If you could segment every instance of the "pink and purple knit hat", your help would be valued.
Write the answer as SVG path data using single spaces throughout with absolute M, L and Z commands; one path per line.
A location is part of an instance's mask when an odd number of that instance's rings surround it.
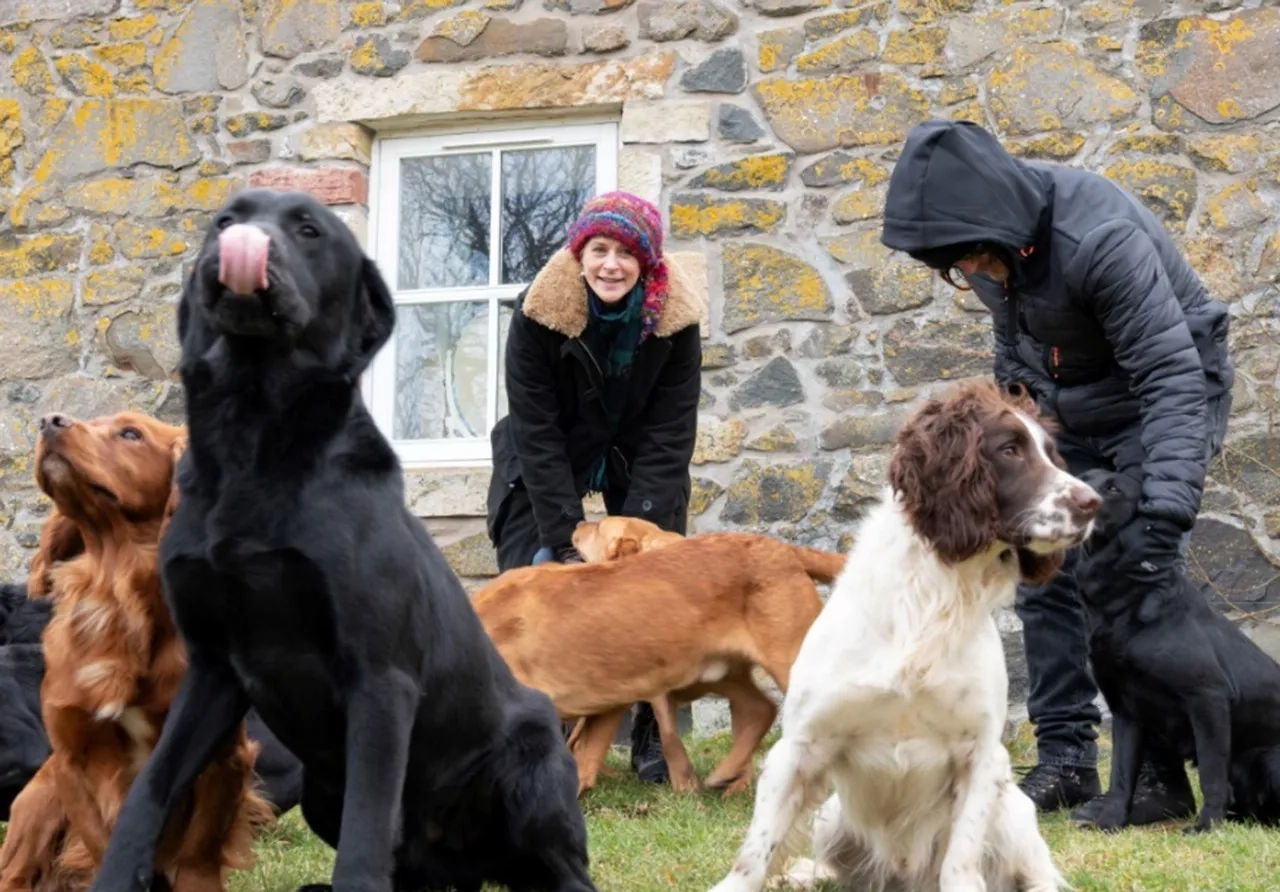
M 662 254 L 663 238 L 663 225 L 660 211 L 655 205 L 631 193 L 612 191 L 595 196 L 587 201 L 567 234 L 568 248 L 579 261 L 585 244 L 594 236 L 607 236 L 620 242 L 638 259 L 645 284 L 642 312 L 641 342 L 651 333 L 661 316 L 668 293 L 668 271 Z

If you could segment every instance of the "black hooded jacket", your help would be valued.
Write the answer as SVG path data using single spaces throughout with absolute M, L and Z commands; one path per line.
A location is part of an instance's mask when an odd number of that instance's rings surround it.
M 1085 170 L 1012 158 L 989 132 L 971 122 L 929 121 L 912 129 L 891 177 L 881 241 L 891 249 L 912 253 L 960 243 L 995 242 L 1005 246 L 1012 260 L 1009 283 L 975 275 L 968 283 L 994 316 L 996 378 L 1003 383 L 1024 382 L 1067 431 L 1082 436 L 1113 434 L 1134 425 L 1145 452 L 1142 514 L 1169 519 L 1185 530 L 1193 525 L 1201 499 L 1210 437 L 1207 402 L 1227 400 L 1235 377 L 1227 346 L 1228 310 L 1211 296 L 1156 217 L 1140 201 L 1107 178 Z

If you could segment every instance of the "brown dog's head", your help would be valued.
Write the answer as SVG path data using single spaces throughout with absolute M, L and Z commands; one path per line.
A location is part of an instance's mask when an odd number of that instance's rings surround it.
M 1029 581 L 1045 582 L 1059 570 L 1066 549 L 1080 543 L 1089 533 L 1091 519 L 1102 501 L 1092 488 L 1068 474 L 1033 400 L 1020 390 L 1007 393 L 988 380 L 957 388 L 948 398 L 928 401 L 899 431 L 888 479 L 916 533 L 930 542 L 943 562 L 958 563 L 978 554 L 997 541 L 1016 548 L 1022 574 Z
M 684 538 L 676 533 L 665 531 L 651 522 L 641 519 L 622 516 L 609 516 L 597 522 L 580 522 L 572 535 L 572 544 L 587 563 L 602 563 L 661 547 Z
M 34 473 L 39 487 L 55 504 L 43 528 L 39 549 L 30 567 L 29 590 L 37 596 L 48 592 L 47 571 L 54 563 L 70 559 L 85 548 L 85 538 L 124 538 L 133 541 L 157 541 L 176 502 L 177 489 L 174 470 L 186 444 L 185 428 L 168 425 L 140 413 L 125 412 L 84 422 L 56 412 L 41 418 Z

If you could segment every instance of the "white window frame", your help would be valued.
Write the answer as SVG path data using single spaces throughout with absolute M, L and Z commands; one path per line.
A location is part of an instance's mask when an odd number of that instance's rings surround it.
M 494 419 L 497 414 L 499 351 L 493 348 L 498 342 L 501 302 L 513 300 L 529 283 L 452 288 L 397 290 L 399 218 L 399 176 L 401 159 L 433 155 L 472 153 L 479 149 L 522 149 L 594 145 L 596 149 L 596 194 L 617 189 L 619 127 L 616 118 L 542 123 L 518 128 L 478 125 L 433 130 L 430 134 L 389 136 L 376 139 L 371 164 L 368 239 L 367 249 L 387 278 L 396 307 L 424 303 L 444 303 L 465 300 L 486 301 L 489 306 L 489 349 L 487 359 L 487 419 Z M 442 439 L 395 439 L 394 433 L 396 341 L 394 333 L 372 362 L 362 381 L 363 396 L 380 430 L 388 438 L 406 469 L 492 466 L 489 428 L 483 437 Z M 490 215 L 490 281 L 498 281 L 501 261 L 500 234 L 501 212 Z M 501 162 L 493 163 L 492 197 L 500 196 Z

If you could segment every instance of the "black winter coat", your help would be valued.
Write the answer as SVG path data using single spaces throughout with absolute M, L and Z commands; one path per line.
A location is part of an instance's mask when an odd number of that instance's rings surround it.
M 509 329 L 504 362 L 510 412 L 492 429 L 493 473 L 508 484 L 522 483 L 528 492 L 543 546 L 567 544 L 576 525 L 583 517 L 582 500 L 599 459 L 608 452 L 610 502 L 621 503 L 621 514 L 650 520 L 665 530 L 684 532 L 691 485 L 689 467 L 695 443 L 701 384 L 701 300 L 675 264 L 668 261 L 669 291 L 663 313 L 653 333 L 636 349 L 630 373 L 631 389 L 615 431 L 610 429 L 603 396 L 606 349 L 594 343 L 588 325 L 588 300 L 579 262 L 564 248 L 554 255 L 520 296 Z
M 970 122 L 932 121 L 914 128 L 892 175 L 882 236 L 885 246 L 908 252 L 973 241 L 999 242 L 1014 251 L 1011 281 L 1003 285 L 980 275 L 968 282 L 994 316 L 996 377 L 1003 383 L 1023 381 L 1069 432 L 1084 436 L 1112 434 L 1135 425 L 1145 453 L 1141 512 L 1190 529 L 1198 512 L 1211 439 L 1208 401 L 1229 402 L 1234 373 L 1227 346 L 1229 315 L 1224 304 L 1212 298 L 1157 218 L 1139 200 L 1102 175 L 1074 168 L 1012 158 L 989 132 Z

